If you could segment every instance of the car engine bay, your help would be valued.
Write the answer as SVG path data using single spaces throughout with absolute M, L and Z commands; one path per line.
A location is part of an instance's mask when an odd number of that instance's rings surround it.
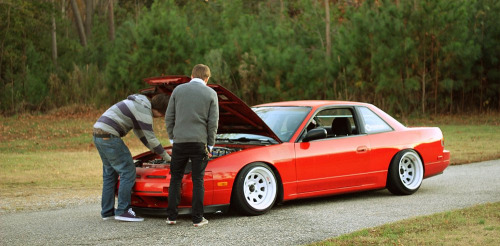
M 148 168 L 166 168 L 170 166 L 170 163 L 162 159 L 155 159 L 159 157 L 155 154 L 151 154 L 138 159 L 134 160 L 134 163 L 136 167 Z M 211 151 L 212 157 L 208 160 L 213 160 L 226 155 L 242 150 L 242 148 L 228 147 L 214 146 Z M 186 173 L 189 173 L 191 169 L 191 161 L 189 161 L 186 168 Z

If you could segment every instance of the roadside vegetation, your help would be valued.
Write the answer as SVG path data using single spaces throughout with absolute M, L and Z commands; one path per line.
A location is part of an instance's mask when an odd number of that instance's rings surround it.
M 500 29 L 498 23 L 500 12 L 500 0 L 422 0 L 418 1 L 378 0 L 335 1 L 331 0 L 234 0 L 228 1 L 206 0 L 136 0 L 132 1 L 102 0 L 60 0 L 44 1 L 22 0 L 1 0 L 0 8 L 0 114 L 11 115 L 23 112 L 46 111 L 74 104 L 84 104 L 99 107 L 111 104 L 134 91 L 144 87 L 143 78 L 170 74 L 189 75 L 194 64 L 205 63 L 212 69 L 211 81 L 223 85 L 251 105 L 274 100 L 333 99 L 371 102 L 392 114 L 413 115 L 499 111 L 500 70 L 498 65 Z

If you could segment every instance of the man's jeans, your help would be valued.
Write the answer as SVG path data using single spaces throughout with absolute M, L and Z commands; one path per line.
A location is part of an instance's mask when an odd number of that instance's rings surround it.
M 131 201 L 131 191 L 135 183 L 136 174 L 136 170 L 130 151 L 120 137 L 102 138 L 94 137 L 94 142 L 102 160 L 103 164 L 103 185 L 101 206 L 102 206 L 101 216 L 106 217 L 116 215 L 121 215 L 127 211 Z M 120 176 L 120 183 L 118 191 L 118 205 L 115 212 L 114 210 L 115 200 L 115 189 L 118 179 Z
M 194 143 L 174 143 L 172 150 L 172 159 L 170 167 L 171 176 L 168 199 L 168 207 L 167 211 L 169 220 L 176 220 L 178 213 L 178 209 L 177 209 L 181 196 L 181 184 L 185 169 L 190 158 L 192 164 L 192 173 L 191 173 L 193 185 L 192 212 L 192 219 L 193 223 L 198 223 L 202 221 L 204 211 L 203 207 L 204 195 L 204 177 L 205 171 L 208 161 L 208 152 L 206 144 L 193 142 Z

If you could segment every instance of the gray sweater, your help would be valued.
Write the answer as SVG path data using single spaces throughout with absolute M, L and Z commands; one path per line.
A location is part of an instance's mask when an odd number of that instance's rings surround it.
M 167 131 L 170 139 L 174 140 L 174 143 L 199 142 L 212 146 L 214 145 L 218 126 L 219 113 L 217 93 L 212 89 L 204 84 L 203 80 L 195 78 L 188 83 L 182 84 L 176 87 L 171 95 L 166 113 L 165 119 Z
M 123 137 L 132 129 L 137 137 L 141 140 L 143 144 L 155 153 L 160 155 L 164 159 L 168 158 L 166 152 L 159 141 L 156 137 L 153 131 L 153 120 L 151 104 L 147 97 L 143 95 L 135 94 L 129 96 L 124 100 L 117 103 L 108 109 L 97 121 L 94 125 L 94 128 L 97 128 L 116 136 Z

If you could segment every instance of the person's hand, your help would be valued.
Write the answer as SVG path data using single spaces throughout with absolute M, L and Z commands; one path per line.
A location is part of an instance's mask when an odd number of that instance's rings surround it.
M 206 149 L 207 153 L 208 158 L 211 158 L 212 156 L 212 152 L 213 146 L 209 146 L 211 145 L 207 146 L 207 151 Z
M 162 156 L 162 159 L 166 161 L 167 162 L 171 162 L 171 156 L 168 154 L 166 152 L 164 156 Z

